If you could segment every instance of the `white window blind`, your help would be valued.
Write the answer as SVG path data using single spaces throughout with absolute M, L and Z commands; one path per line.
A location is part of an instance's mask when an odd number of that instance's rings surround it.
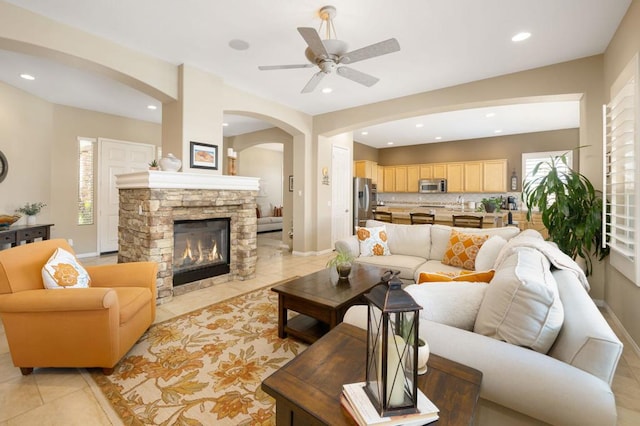
M 638 211 L 639 188 L 636 167 L 639 156 L 640 141 L 637 127 L 639 122 L 638 59 L 637 55 L 621 74 L 612 87 L 610 103 L 603 108 L 604 116 L 604 150 L 603 154 L 604 164 L 603 170 L 605 182 L 604 193 L 606 204 L 603 220 L 606 224 L 606 241 L 611 250 L 609 263 L 638 286 L 640 282 Z

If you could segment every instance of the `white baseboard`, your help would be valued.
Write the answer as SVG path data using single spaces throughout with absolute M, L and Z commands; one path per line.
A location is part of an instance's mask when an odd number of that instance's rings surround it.
M 312 256 L 319 256 L 327 254 L 332 252 L 334 250 L 330 249 L 324 249 L 326 250 L 316 251 L 304 252 L 296 251 L 292 251 L 292 255 L 297 256 L 305 257 Z
M 640 348 L 622 324 L 613 311 L 606 302 L 603 302 L 603 307 L 611 317 L 612 320 L 618 328 L 623 335 L 625 339 L 628 343 L 628 346 L 635 352 L 638 357 L 640 357 Z
M 97 252 L 93 252 L 89 253 L 84 253 L 80 254 L 76 253 L 76 257 L 79 258 L 80 258 L 99 257 L 101 255 Z

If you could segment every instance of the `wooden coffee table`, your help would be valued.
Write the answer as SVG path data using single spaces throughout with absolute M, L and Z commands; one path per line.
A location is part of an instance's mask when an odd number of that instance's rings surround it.
M 308 343 L 312 343 L 341 322 L 347 309 L 353 305 L 366 303 L 363 297 L 370 289 L 381 282 L 381 278 L 386 269 L 368 265 L 354 264 L 348 283 L 338 282 L 337 275 L 333 276 L 329 268 L 286 282 L 271 289 L 278 294 L 278 336 L 283 339 L 289 335 Z M 288 320 L 288 309 L 300 314 Z
M 262 389 L 276 399 L 276 422 L 278 426 L 299 425 L 349 425 L 354 424 L 351 418 L 341 407 L 340 398 L 343 384 L 365 381 L 366 331 L 349 324 L 342 323 L 283 367 L 262 382 Z M 424 393 L 440 409 L 437 425 L 472 425 L 479 396 L 482 372 L 431 353 L 428 363 L 428 373 L 419 376 L 418 386 Z

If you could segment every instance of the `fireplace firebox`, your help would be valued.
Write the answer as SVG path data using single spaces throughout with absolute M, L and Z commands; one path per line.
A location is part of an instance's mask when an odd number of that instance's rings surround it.
M 200 220 L 180 220 L 174 221 L 173 283 L 175 286 L 229 273 L 230 269 L 230 218 L 213 218 Z

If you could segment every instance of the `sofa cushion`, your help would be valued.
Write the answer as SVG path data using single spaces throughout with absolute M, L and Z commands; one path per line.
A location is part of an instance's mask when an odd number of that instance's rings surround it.
M 495 268 L 495 262 L 501 250 L 508 242 L 502 237 L 498 235 L 494 235 L 484 242 L 478 252 L 475 261 L 475 266 L 477 270 L 487 270 Z
M 455 229 L 452 229 L 447 249 L 442 259 L 442 263 L 448 265 L 455 266 L 469 270 L 475 270 L 475 259 L 481 246 L 489 237 L 488 235 L 476 234 L 469 234 L 460 232 Z
M 429 320 L 467 330 L 473 329 L 477 314 L 488 285 L 484 284 L 465 282 L 456 282 L 454 283 L 435 283 L 428 285 L 409 285 L 405 289 L 423 309 L 419 313 L 421 320 Z
M 388 240 L 385 226 L 381 226 L 379 227 L 374 227 L 370 228 L 362 227 L 357 227 L 356 232 L 360 246 L 360 257 L 375 256 L 387 256 L 391 254 L 386 241 Z
M 419 284 L 423 283 L 444 282 L 478 282 L 489 283 L 494 276 L 496 270 L 480 271 L 469 271 L 463 270 L 458 273 L 448 272 L 438 272 L 434 273 L 430 272 L 424 272 L 420 273 L 417 283 Z
M 387 234 L 389 250 L 394 254 L 399 254 L 413 256 L 424 257 L 425 260 L 429 258 L 431 242 L 431 229 L 432 225 L 428 224 L 413 225 L 393 224 L 372 220 L 367 220 L 367 226 L 385 226 Z
M 558 335 L 562 326 L 564 314 L 556 282 L 550 271 L 550 264 L 544 255 L 535 249 L 521 247 L 501 264 L 487 290 L 479 310 L 474 329 L 475 332 L 516 345 L 527 347 L 542 353 L 547 353 Z
M 258 207 L 260 211 L 260 217 L 268 217 L 273 216 L 273 211 L 271 203 L 258 203 Z
M 441 261 L 447 248 L 451 232 L 454 228 L 450 226 L 437 224 L 432 226 L 431 231 L 431 247 L 429 259 Z M 485 228 L 481 229 L 475 228 L 464 228 L 456 227 L 457 230 L 468 234 L 480 234 L 492 236 L 499 235 L 508 240 L 516 236 L 520 232 L 518 228 L 510 226 L 509 227 L 493 228 Z
M 61 248 L 57 248 L 42 269 L 42 277 L 45 288 L 50 289 L 79 288 L 88 288 L 90 284 L 90 278 L 88 273 L 79 263 L 73 254 Z
M 413 281 L 415 270 L 425 262 L 424 258 L 414 256 L 400 255 L 393 254 L 388 256 L 379 256 L 359 257 L 355 260 L 360 263 L 372 265 L 393 270 L 400 271 L 399 279 Z

